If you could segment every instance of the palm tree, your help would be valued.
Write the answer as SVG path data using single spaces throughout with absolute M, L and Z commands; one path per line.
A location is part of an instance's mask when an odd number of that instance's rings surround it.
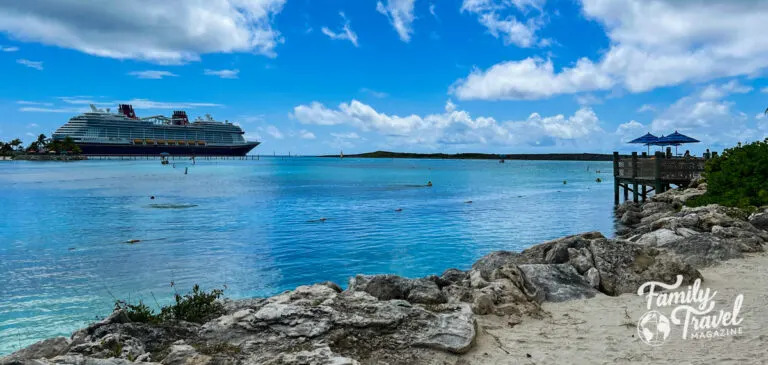
M 47 144 L 47 137 L 44 135 L 46 134 L 40 134 L 37 139 L 38 146 L 42 148 L 45 148 Z
M 19 151 L 23 151 L 23 142 L 19 139 L 17 138 L 13 140 L 8 144 L 13 148 L 14 148 Z

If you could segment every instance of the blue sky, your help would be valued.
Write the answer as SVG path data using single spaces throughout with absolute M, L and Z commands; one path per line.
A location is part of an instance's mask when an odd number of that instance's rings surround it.
M 691 150 L 715 149 L 768 137 L 768 120 L 762 113 L 768 105 L 768 38 L 764 37 L 768 6 L 765 1 L 627 0 L 347 0 L 325 1 L 293 0 L 134 0 L 103 6 L 103 2 L 82 0 L 29 0 L 0 3 L 0 139 L 20 138 L 29 141 L 32 135 L 51 132 L 90 104 L 115 108 L 118 102 L 131 102 L 141 117 L 185 108 L 192 117 L 205 114 L 240 123 L 250 138 L 264 142 L 254 153 L 312 154 L 382 150 L 425 152 L 600 152 L 641 150 L 624 142 L 647 132 L 666 134 L 678 129 L 703 141 Z

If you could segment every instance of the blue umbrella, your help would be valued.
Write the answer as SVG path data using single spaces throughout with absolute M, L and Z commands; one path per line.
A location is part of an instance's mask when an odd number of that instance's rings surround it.
M 649 146 L 658 142 L 659 138 L 649 133 L 645 135 L 640 137 L 628 142 L 628 143 L 641 144 L 645 144 L 648 148 L 648 152 L 649 154 Z
M 682 134 L 676 131 L 674 133 L 667 136 L 663 136 L 658 139 L 658 141 L 654 144 L 662 146 L 667 145 L 672 145 L 676 147 L 676 155 L 677 153 L 677 146 L 688 143 L 696 143 L 700 142 L 700 141 L 688 136 Z

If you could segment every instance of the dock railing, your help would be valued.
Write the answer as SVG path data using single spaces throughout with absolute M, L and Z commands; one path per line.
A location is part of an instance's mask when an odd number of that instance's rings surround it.
M 692 180 L 702 175 L 707 158 L 691 157 L 667 157 L 661 151 L 652 156 L 633 154 L 620 156 L 618 152 L 614 152 L 614 182 L 615 202 L 619 203 L 619 188 L 624 187 L 624 198 L 628 201 L 628 192 L 633 191 L 633 199 L 636 203 L 640 195 L 644 201 L 648 192 L 653 191 L 659 193 L 669 190 L 670 184 L 685 186 Z M 638 191 L 641 186 L 642 192 Z

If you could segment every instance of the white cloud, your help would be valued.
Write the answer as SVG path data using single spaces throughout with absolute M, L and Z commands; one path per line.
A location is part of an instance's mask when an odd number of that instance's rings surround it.
M 339 14 L 345 22 L 341 31 L 337 33 L 333 31 L 326 27 L 321 28 L 322 33 L 334 40 L 347 40 L 351 42 L 355 47 L 359 47 L 358 41 L 358 37 L 356 33 L 350 28 L 350 22 L 342 11 Z
M 15 102 L 20 105 L 34 105 L 49 106 L 53 106 L 53 103 L 47 102 L 43 102 L 27 101 L 22 100 Z
M 577 103 L 581 105 L 590 105 L 601 104 L 603 103 L 602 99 L 592 94 L 581 94 L 583 95 L 578 95 L 576 98 Z
M 18 109 L 21 112 L 26 112 L 49 113 L 72 113 L 72 114 L 84 112 L 86 110 L 83 108 L 56 108 L 34 107 L 23 107 Z
M 746 86 L 739 84 L 737 80 L 732 80 L 727 83 L 720 85 L 716 85 L 712 84 L 707 86 L 702 92 L 701 90 L 700 97 L 705 100 L 717 100 L 722 98 L 728 95 L 733 93 L 737 93 L 741 94 L 750 92 L 754 89 L 752 87 Z
M 204 71 L 204 75 L 213 76 L 217 76 L 224 79 L 237 79 L 239 74 L 239 69 L 227 69 L 217 70 L 205 69 Z
M 259 130 L 261 130 L 265 132 L 271 136 L 276 139 L 282 139 L 285 137 L 282 133 L 276 126 L 272 125 L 269 125 L 265 127 L 260 127 Z
M 37 0 L 33 1 L 10 1 L 0 2 L 0 32 L 7 33 L 18 39 L 73 49 L 93 55 L 119 59 L 135 59 L 166 63 L 180 63 L 199 60 L 199 55 L 207 53 L 252 52 L 275 57 L 275 47 L 283 41 L 280 33 L 273 28 L 273 17 L 282 10 L 285 0 L 221 0 L 199 1 L 177 0 L 137 0 L 111 3 L 107 6 L 80 0 Z
M 638 113 L 647 112 L 651 112 L 656 111 L 656 109 L 653 105 L 649 104 L 644 104 L 639 108 L 637 110 Z
M 536 32 L 544 25 L 543 14 L 543 6 L 546 0 L 463 0 L 461 11 L 476 14 L 480 23 L 487 28 L 489 33 L 497 38 L 502 38 L 506 45 L 512 44 L 525 48 L 537 45 L 546 46 L 548 41 L 537 43 L 538 39 Z M 516 15 L 501 15 L 509 12 L 518 12 L 526 20 L 520 21 Z M 529 17 L 531 13 L 540 14 L 535 17 Z
M 384 114 L 370 106 L 353 99 L 350 103 L 341 103 L 337 109 L 330 109 L 319 103 L 315 102 L 308 106 L 304 105 L 297 106 L 294 110 L 293 117 L 303 124 L 330 125 L 348 125 L 362 131 L 379 133 L 384 138 L 388 139 L 389 145 L 416 145 L 426 148 L 435 148 L 442 145 L 494 145 L 499 146 L 522 145 L 550 145 L 598 136 L 603 133 L 596 115 L 590 108 L 581 108 L 572 116 L 559 115 L 544 117 L 537 113 L 532 113 L 526 120 L 499 123 L 494 118 L 486 117 L 472 118 L 467 111 L 459 110 L 456 105 L 449 101 L 445 104 L 445 112 L 423 116 L 413 115 L 403 116 Z M 338 139 L 343 136 L 352 137 L 348 134 L 338 134 L 331 134 Z
M 414 11 L 414 6 L 415 0 L 386 0 L 386 5 L 381 1 L 377 2 L 376 10 L 387 17 L 391 25 L 394 27 L 400 38 L 404 42 L 409 42 L 413 31 L 412 24 L 415 18 Z
M 27 67 L 39 70 L 43 70 L 43 62 L 41 61 L 32 61 L 24 59 L 17 59 L 16 62 Z
M 356 133 L 354 132 L 350 132 L 348 133 L 330 133 L 330 135 L 337 138 L 346 139 L 358 139 L 362 138 Z
M 303 129 L 299 131 L 299 137 L 302 139 L 311 140 L 316 139 L 316 138 L 315 134 L 309 131 Z
M 380 92 L 370 89 L 366 88 L 362 88 L 361 90 L 360 88 L 360 92 L 369 94 L 377 98 L 385 98 L 389 96 L 388 94 L 384 92 Z
M 485 71 L 474 69 L 467 78 L 457 81 L 451 88 L 451 92 L 461 99 L 508 100 L 513 99 L 537 99 L 546 98 L 558 94 L 607 89 L 613 85 L 613 80 L 597 71 L 596 66 L 586 58 L 579 59 L 573 67 L 564 69 L 556 74 L 551 60 L 544 60 L 529 58 L 521 61 L 515 61 L 498 64 Z
M 652 122 L 650 126 L 654 134 L 669 134 L 677 130 L 682 133 L 686 133 L 708 145 L 724 147 L 731 146 L 739 142 L 753 141 L 757 139 L 761 140 L 768 135 L 768 130 L 763 130 L 743 112 L 734 109 L 735 103 L 724 99 L 727 95 L 748 92 L 747 88 L 731 82 L 720 85 L 710 85 L 676 101 L 658 115 Z
M 574 67 L 566 67 L 556 73 L 549 62 L 534 62 L 530 59 L 500 63 L 485 71 L 475 70 L 466 80 L 458 80 L 457 95 L 463 99 L 538 99 L 560 94 L 609 89 L 618 86 L 635 93 L 648 91 L 659 87 L 672 86 L 688 82 L 702 82 L 724 77 L 756 74 L 768 66 L 768 37 L 765 37 L 765 20 L 768 16 L 768 2 L 714 0 L 705 2 L 690 0 L 619 0 L 615 1 L 595 0 L 581 0 L 584 17 L 602 24 L 612 44 L 598 61 L 583 60 Z M 556 80 L 574 72 L 582 74 L 585 79 L 607 80 L 607 82 L 585 82 L 572 84 L 568 87 L 553 87 L 548 83 L 535 84 L 536 80 Z M 482 8 L 493 1 L 488 0 L 472 0 L 473 6 Z M 526 69 L 528 73 L 520 73 L 519 69 Z
M 32 132 L 28 132 L 24 134 L 27 136 L 32 137 L 36 137 L 35 134 L 31 133 Z
M 615 134 L 619 137 L 621 143 L 626 143 L 642 135 L 647 132 L 647 127 L 641 123 L 634 120 L 619 125 L 616 130 Z
M 93 100 L 87 96 L 74 96 L 72 97 L 58 97 L 58 99 L 66 104 L 73 105 L 88 105 L 92 104 L 98 107 L 106 107 L 115 106 L 119 104 L 130 104 L 137 109 L 192 109 L 200 107 L 223 107 L 224 105 L 215 103 L 195 102 L 170 102 L 156 101 L 145 99 L 115 100 Z M 50 103 L 29 102 L 23 102 L 27 105 L 54 105 Z M 55 108 L 55 110 L 63 112 L 72 110 L 72 108 Z M 76 111 L 83 110 L 78 108 Z
M 27 125 L 28 130 L 30 128 L 38 128 L 39 126 L 39 125 L 35 123 L 31 123 Z
M 768 93 L 768 87 L 765 87 L 761 89 L 761 92 L 764 93 Z
M 5 47 L 1 45 L 0 46 L 0 51 L 5 52 L 15 52 L 19 50 L 19 48 L 17 47 L 12 46 L 10 47 Z
M 431 15 L 437 19 L 439 19 L 436 13 L 436 7 L 434 3 L 430 3 L 429 7 L 429 11 Z
M 129 72 L 129 75 L 134 76 L 140 79 L 161 79 L 164 77 L 175 77 L 179 76 L 169 71 L 147 70 L 145 71 L 137 71 Z

